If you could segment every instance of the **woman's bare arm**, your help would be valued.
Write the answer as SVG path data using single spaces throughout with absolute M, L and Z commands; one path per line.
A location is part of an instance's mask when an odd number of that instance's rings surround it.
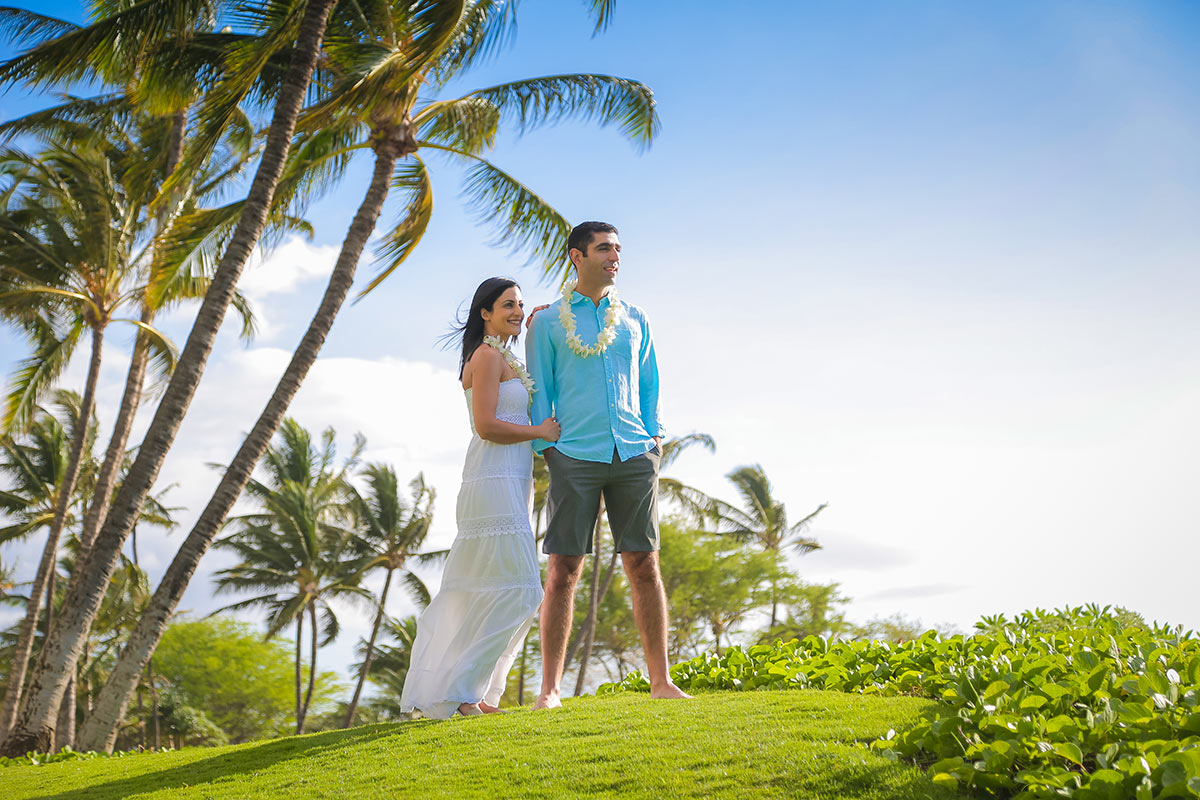
M 499 387 L 506 365 L 504 357 L 492 347 L 485 345 L 477 348 L 470 360 L 472 379 L 472 408 L 476 431 L 482 439 L 499 444 L 512 444 L 539 439 L 556 442 L 559 434 L 559 424 L 551 417 L 537 425 L 525 425 L 507 422 L 496 418 Z

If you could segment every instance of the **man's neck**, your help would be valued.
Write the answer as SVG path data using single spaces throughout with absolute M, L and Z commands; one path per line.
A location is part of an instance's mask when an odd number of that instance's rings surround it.
M 574 288 L 576 292 L 590 299 L 597 308 L 600 301 L 612 289 L 612 285 L 600 285 L 593 287 L 580 283 Z

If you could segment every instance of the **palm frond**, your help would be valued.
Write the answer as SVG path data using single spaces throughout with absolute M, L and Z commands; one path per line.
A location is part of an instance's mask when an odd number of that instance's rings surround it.
M 514 39 L 517 28 L 517 0 L 471 0 L 465 7 L 459 24 L 452 38 L 440 55 L 432 71 L 433 82 L 439 85 L 450 79 L 467 67 L 493 55 Z
M 68 96 L 65 102 L 7 121 L 0 125 L 0 141 L 6 141 L 21 135 L 35 136 L 44 141 L 76 140 L 80 130 L 95 129 L 117 123 L 127 122 L 132 108 L 124 94 L 112 93 L 90 98 L 80 98 Z
M 386 234 L 377 250 L 377 257 L 382 263 L 381 269 L 356 297 L 356 303 L 390 276 L 412 252 L 426 231 L 433 212 L 432 186 L 424 162 L 414 154 L 398 165 L 392 180 L 392 192 L 404 202 L 405 213 L 398 223 Z
M 450 553 L 450 549 L 441 549 L 443 550 L 432 551 L 416 554 L 411 557 L 423 566 L 435 565 L 443 563 Z
M 466 177 L 464 193 L 468 205 L 481 221 L 494 225 L 499 233 L 489 242 L 494 245 L 506 245 L 514 252 L 529 251 L 531 264 L 539 261 L 547 281 L 564 281 L 569 273 L 566 258 L 566 242 L 571 229 L 570 223 L 546 201 L 527 187 L 489 161 L 465 152 L 432 143 L 422 142 L 423 146 L 451 153 L 474 162 Z
M 412 118 L 420 138 L 472 153 L 480 153 L 494 146 L 502 115 L 499 108 L 487 98 L 468 96 L 462 98 L 431 103 Z
M 595 21 L 595 25 L 593 35 L 596 35 L 604 31 L 611 23 L 614 17 L 616 0 L 586 0 Z
M 11 46 L 19 46 L 48 41 L 79 29 L 80 25 L 68 21 L 19 8 L 9 7 L 0 7 L 0 34 L 10 42 Z
M 792 538 L 789 545 L 806 554 L 822 547 L 815 539 L 798 536 L 800 533 L 808 529 L 817 515 L 827 507 L 828 503 L 822 503 L 818 507 L 788 529 L 787 536 Z
M 716 448 L 715 441 L 711 435 L 695 432 L 681 437 L 676 437 L 665 440 L 662 444 L 662 456 L 660 466 L 660 470 L 673 464 L 684 450 L 694 445 L 698 445 L 706 449 L 711 453 L 715 453 Z
M 701 524 L 711 516 L 713 499 L 702 491 L 673 478 L 660 476 L 659 481 L 659 492 L 660 496 L 670 499 L 679 505 L 685 516 L 697 524 Z
M 502 84 L 472 92 L 467 96 L 485 99 L 496 106 L 506 120 L 511 120 L 523 131 L 568 119 L 593 122 L 601 126 L 616 124 L 624 135 L 640 147 L 647 147 L 661 128 L 652 89 L 640 82 L 615 76 L 584 74 L 571 74 L 540 77 Z
M 53 335 L 52 331 L 47 331 L 33 354 L 18 364 L 17 369 L 9 381 L 10 388 L 6 397 L 2 428 L 5 433 L 27 430 L 38 400 L 53 384 L 65 369 L 86 326 L 80 317 L 63 335 Z
M 212 17 L 212 0 L 140 0 L 109 16 L 97 20 L 86 26 L 69 26 L 61 21 L 36 20 L 29 16 L 9 16 L 10 25 L 30 36 L 37 37 L 55 30 L 62 31 L 51 39 L 42 38 L 41 42 L 30 50 L 0 65 L 0 84 L 19 80 L 34 86 L 64 84 L 91 79 L 98 73 L 105 80 L 119 82 L 130 76 L 133 69 L 154 48 L 193 29 L 197 20 Z
M 148 349 L 153 373 L 161 379 L 169 377 L 173 373 L 178 357 L 178 350 L 166 335 L 154 327 L 138 320 L 130 319 L 126 320 L 113 320 L 127 322 L 136 326 Z
M 431 601 L 431 596 L 428 589 L 422 580 L 414 573 L 410 571 L 404 574 L 403 579 L 404 583 L 409 595 L 416 604 L 419 609 L 423 609 L 428 606 Z

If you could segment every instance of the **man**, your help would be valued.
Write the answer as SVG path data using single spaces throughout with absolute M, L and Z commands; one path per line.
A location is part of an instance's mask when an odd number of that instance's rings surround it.
M 689 698 L 669 678 L 667 656 L 667 607 L 658 561 L 659 536 L 657 512 L 658 473 L 663 429 L 659 421 L 658 373 L 650 328 L 642 309 L 619 300 L 613 287 L 619 270 L 621 248 L 616 227 L 602 222 L 584 222 L 573 229 L 568 240 L 568 254 L 578 277 L 572 291 L 536 317 L 532 324 L 526 353 L 535 387 L 530 418 L 557 417 L 562 429 L 557 443 L 534 440 L 534 450 L 544 454 L 550 476 L 548 507 L 549 519 L 543 550 L 550 555 L 539 628 L 543 660 L 543 683 L 535 708 L 560 707 L 560 688 L 567 642 L 572 623 L 575 590 L 587 554 L 592 553 L 594 528 L 603 495 L 613 536 L 631 587 L 635 619 L 642 640 L 653 698 Z

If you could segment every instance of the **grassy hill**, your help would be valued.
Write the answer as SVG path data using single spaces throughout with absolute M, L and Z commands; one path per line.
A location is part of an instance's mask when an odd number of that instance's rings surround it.
M 819 691 L 709 693 L 689 702 L 656 702 L 639 693 L 579 699 L 552 713 L 519 711 L 486 717 L 380 725 L 225 747 L 0 769 L 0 794 L 5 800 L 137 798 L 237 798 L 555 798 L 844 798 L 884 800 L 955 797 L 932 784 L 919 769 L 887 760 L 856 744 L 912 722 L 928 702 L 909 698 L 878 698 Z

